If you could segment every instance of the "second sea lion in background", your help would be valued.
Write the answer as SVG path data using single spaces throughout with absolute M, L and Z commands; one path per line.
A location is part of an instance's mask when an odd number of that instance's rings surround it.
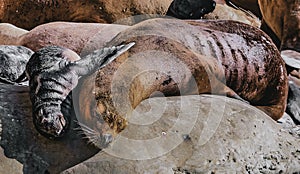
M 199 19 L 205 15 L 211 12 L 215 9 L 216 3 L 215 1 L 211 0 L 174 0 L 169 7 L 167 12 L 166 15 L 180 19 Z

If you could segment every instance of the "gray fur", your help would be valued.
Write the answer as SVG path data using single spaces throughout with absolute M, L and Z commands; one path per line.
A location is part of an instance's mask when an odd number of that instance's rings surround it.
M 82 76 L 91 74 L 103 67 L 115 59 L 134 45 L 134 43 L 130 43 L 130 44 L 100 49 L 95 51 L 81 59 L 76 61 L 70 61 L 67 57 L 63 57 L 63 53 L 67 49 L 56 46 L 51 46 L 43 48 L 33 54 L 26 66 L 26 72 L 29 80 L 30 94 L 31 101 L 33 105 L 33 113 L 34 123 L 37 129 L 40 132 L 48 137 L 59 137 L 63 135 L 68 126 L 69 121 L 66 115 L 63 114 L 62 108 L 69 107 L 64 104 L 67 97 L 76 86 L 80 77 Z

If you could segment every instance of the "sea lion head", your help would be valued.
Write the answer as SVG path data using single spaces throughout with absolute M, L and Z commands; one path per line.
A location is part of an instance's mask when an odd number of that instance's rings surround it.
M 33 114 L 37 114 L 33 117 L 34 119 L 34 124 L 37 128 L 41 134 L 46 135 L 50 138 L 53 137 L 59 137 L 63 135 L 68 124 L 68 122 L 65 118 L 61 112 L 59 107 L 47 106 L 49 107 L 42 107 L 35 113 Z
M 211 12 L 215 9 L 216 3 L 214 0 L 174 0 L 171 4 L 167 12 L 167 15 L 170 16 L 181 19 L 199 19 L 206 14 L 210 13 Z
M 36 129 L 43 135 L 50 138 L 62 137 L 69 124 L 69 113 L 63 111 L 71 108 L 69 95 L 73 87 L 77 85 L 78 76 L 65 68 L 70 62 L 77 60 L 79 56 L 76 53 L 69 49 L 57 46 L 47 46 L 34 53 L 29 60 L 26 66 L 26 73 L 29 80 L 30 93 L 30 97 L 32 104 L 33 119 Z

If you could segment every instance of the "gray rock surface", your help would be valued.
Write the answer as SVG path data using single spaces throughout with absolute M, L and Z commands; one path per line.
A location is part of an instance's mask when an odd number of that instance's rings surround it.
M 33 51 L 23 46 L 4 45 L 0 45 L 0 80 L 7 82 L 14 82 L 24 73 L 26 66 L 26 64 L 30 58 L 33 53 Z
M 6 85 L 0 83 L 0 119 L 1 125 L 0 138 L 0 145 L 3 149 L 6 157 L 12 159 L 19 161 L 23 166 L 22 170 L 24 174 L 31 174 L 48 172 L 52 174 L 58 173 L 83 161 L 98 153 L 99 149 L 87 144 L 80 131 L 75 121 L 76 117 L 71 123 L 70 128 L 65 137 L 57 140 L 51 140 L 44 137 L 38 133 L 33 124 L 31 113 L 31 104 L 28 92 L 28 87 L 24 86 Z M 19 172 L 19 168 L 16 165 L 16 167 Z M 1 154 L 0 158 L 4 158 Z
M 71 131 L 62 140 L 49 140 L 38 134 L 32 125 L 30 105 L 28 97 L 28 88 L 10 85 L 1 85 L 0 96 L 0 118 L 1 122 L 0 143 L 6 157 L 0 154 L 2 164 L 9 173 L 20 173 L 21 166 L 24 173 L 43 173 L 47 171 L 51 173 L 78 174 L 91 173 L 95 174 L 112 173 L 160 173 L 164 174 L 173 173 L 179 174 L 188 173 L 291 173 L 300 171 L 300 140 L 286 131 L 282 125 L 275 122 L 261 111 L 240 101 L 225 97 L 208 95 L 161 98 L 152 98 L 143 102 L 128 119 L 130 125 L 114 141 L 108 148 L 100 152 L 94 147 L 87 144 L 79 133 L 74 130 L 77 126 L 73 123 Z
M 176 97 L 168 98 L 154 98 L 144 101 L 137 109 L 139 114 L 133 114 L 129 119 L 130 123 L 127 129 L 123 132 L 118 137 L 109 148 L 105 149 L 86 161 L 63 172 L 65 174 L 94 173 L 92 174 L 113 173 L 160 173 L 164 174 L 173 173 L 272 173 L 289 173 L 300 172 L 300 140 L 291 135 L 278 124 L 258 109 L 236 100 L 219 96 L 214 96 L 205 95 L 201 96 Z M 150 122 L 149 112 L 153 112 L 156 117 Z M 147 125 L 139 121 L 140 117 L 147 121 Z
M 18 174 L 22 173 L 22 166 L 23 168 L 22 164 L 17 161 L 13 159 L 10 159 L 5 156 L 2 148 L 0 146 L 0 173 L 3 174 L 7 173 L 8 174 Z
M 298 139 L 300 139 L 300 125 L 296 124 L 295 123 L 291 117 L 291 116 L 286 113 L 285 113 L 281 119 L 277 121 L 283 128 L 283 129 L 287 131 L 293 136 Z

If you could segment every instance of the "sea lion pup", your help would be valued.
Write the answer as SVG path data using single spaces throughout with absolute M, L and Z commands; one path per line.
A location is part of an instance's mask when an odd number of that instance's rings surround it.
M 211 12 L 215 9 L 216 3 L 215 1 L 211 0 L 174 0 L 170 5 L 166 14 L 168 16 L 174 17 L 180 19 L 199 19 L 205 15 Z
M 26 73 L 29 80 L 30 93 L 30 97 L 32 104 L 32 109 L 34 124 L 38 131 L 42 134 L 48 137 L 61 137 L 68 126 L 69 119 L 64 116 L 62 109 L 65 107 L 70 110 L 70 102 L 65 102 L 65 106 L 61 104 L 67 97 L 73 88 L 77 85 L 79 77 L 92 73 L 108 64 L 115 59 L 121 54 L 129 49 L 135 43 L 129 43 L 131 44 L 109 47 L 94 51 L 81 59 L 76 53 L 66 48 L 55 46 L 44 47 L 33 54 L 28 62 L 26 66 Z
M 97 72 L 95 85 L 89 85 L 95 81 L 94 75 L 84 79 L 78 89 L 78 106 L 83 124 L 87 126 L 88 136 L 96 146 L 100 144 L 95 137 L 103 132 L 103 123 L 97 120 L 104 119 L 116 135 L 126 127 L 126 121 L 135 107 L 142 101 L 150 97 L 160 96 L 161 92 L 166 96 L 209 94 L 225 95 L 235 98 L 242 98 L 263 111 L 275 120 L 279 119 L 283 114 L 286 106 L 287 90 L 287 76 L 283 61 L 276 47 L 265 33 L 257 28 L 235 21 L 206 21 L 199 20 L 189 21 L 174 19 L 151 19 L 137 24 L 121 32 L 108 44 L 117 45 L 124 42 L 126 43 L 135 42 L 135 46 L 108 65 Z

